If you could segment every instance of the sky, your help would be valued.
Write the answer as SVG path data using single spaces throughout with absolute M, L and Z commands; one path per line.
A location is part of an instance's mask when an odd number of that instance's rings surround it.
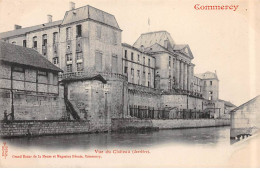
M 260 9 L 260 1 L 254 0 L 250 1 L 244 0 L 158 0 L 74 0 L 76 8 L 87 5 L 90 5 L 114 15 L 122 31 L 122 42 L 133 44 L 142 33 L 154 31 L 165 30 L 169 32 L 176 44 L 189 44 L 194 57 L 192 62 L 196 65 L 194 70 L 195 74 L 209 71 L 216 72 L 220 81 L 219 95 L 221 99 L 229 101 L 237 105 L 239 105 L 260 94 L 260 79 L 258 74 L 260 70 L 257 66 L 260 62 L 259 56 L 260 52 L 257 48 L 260 44 L 259 38 L 260 18 L 257 12 L 257 8 Z M 65 13 L 69 8 L 69 0 L 0 0 L 0 32 L 13 30 L 15 23 L 24 27 L 47 23 L 47 14 L 53 15 L 53 21 L 59 20 L 63 19 Z M 225 11 L 211 11 L 195 10 L 193 6 L 197 4 L 204 5 L 240 5 L 236 11 L 227 10 Z M 150 19 L 150 25 L 147 24 Z

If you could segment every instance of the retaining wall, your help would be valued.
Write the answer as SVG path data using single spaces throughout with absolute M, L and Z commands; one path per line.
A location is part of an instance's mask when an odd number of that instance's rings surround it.
M 26 121 L 4 122 L 0 122 L 0 137 L 12 137 L 31 136 L 52 135 L 70 134 L 85 133 L 98 132 L 102 132 L 109 131 L 111 126 L 103 122 L 95 123 L 96 124 L 91 123 L 88 121 L 52 121 L 48 120 L 50 121 Z
M 140 128 L 152 127 L 162 129 L 168 129 L 187 128 L 192 128 L 209 127 L 228 126 L 230 125 L 230 120 L 228 119 L 195 119 L 191 120 L 185 119 L 162 120 L 139 119 L 135 118 L 121 118 L 119 119 L 112 119 L 112 126 L 111 130 L 114 131 L 121 129 L 124 129 L 128 127 L 131 128 L 133 127 Z

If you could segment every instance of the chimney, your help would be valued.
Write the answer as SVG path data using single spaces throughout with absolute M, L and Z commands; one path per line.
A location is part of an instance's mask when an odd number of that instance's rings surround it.
M 52 21 L 52 15 L 47 15 L 47 19 L 48 23 L 51 23 Z
M 76 9 L 75 8 L 75 3 L 74 2 L 70 2 L 70 10 Z
M 23 27 L 19 25 L 14 25 L 14 30 L 21 29 Z

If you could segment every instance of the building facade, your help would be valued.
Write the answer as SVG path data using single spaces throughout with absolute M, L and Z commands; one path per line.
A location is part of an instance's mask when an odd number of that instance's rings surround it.
M 154 83 L 155 63 L 155 57 L 154 57 L 139 50 L 130 45 L 124 43 L 122 44 L 123 54 L 123 74 L 127 76 L 128 78 L 128 83 L 154 88 Z

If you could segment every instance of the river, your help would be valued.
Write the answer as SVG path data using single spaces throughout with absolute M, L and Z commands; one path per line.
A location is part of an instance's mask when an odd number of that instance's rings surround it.
M 172 144 L 182 144 L 186 146 L 195 146 L 213 147 L 219 145 L 230 145 L 230 129 L 227 125 L 226 127 L 214 127 L 202 128 L 184 129 L 162 130 L 150 132 L 126 133 L 105 133 L 83 134 L 70 135 L 48 136 L 37 137 L 27 138 L 14 138 L 5 140 L 8 144 L 25 148 L 29 148 L 36 147 L 34 148 L 53 149 L 79 149 L 100 148 L 104 149 L 113 148 L 150 148 L 167 144 L 167 145 Z

